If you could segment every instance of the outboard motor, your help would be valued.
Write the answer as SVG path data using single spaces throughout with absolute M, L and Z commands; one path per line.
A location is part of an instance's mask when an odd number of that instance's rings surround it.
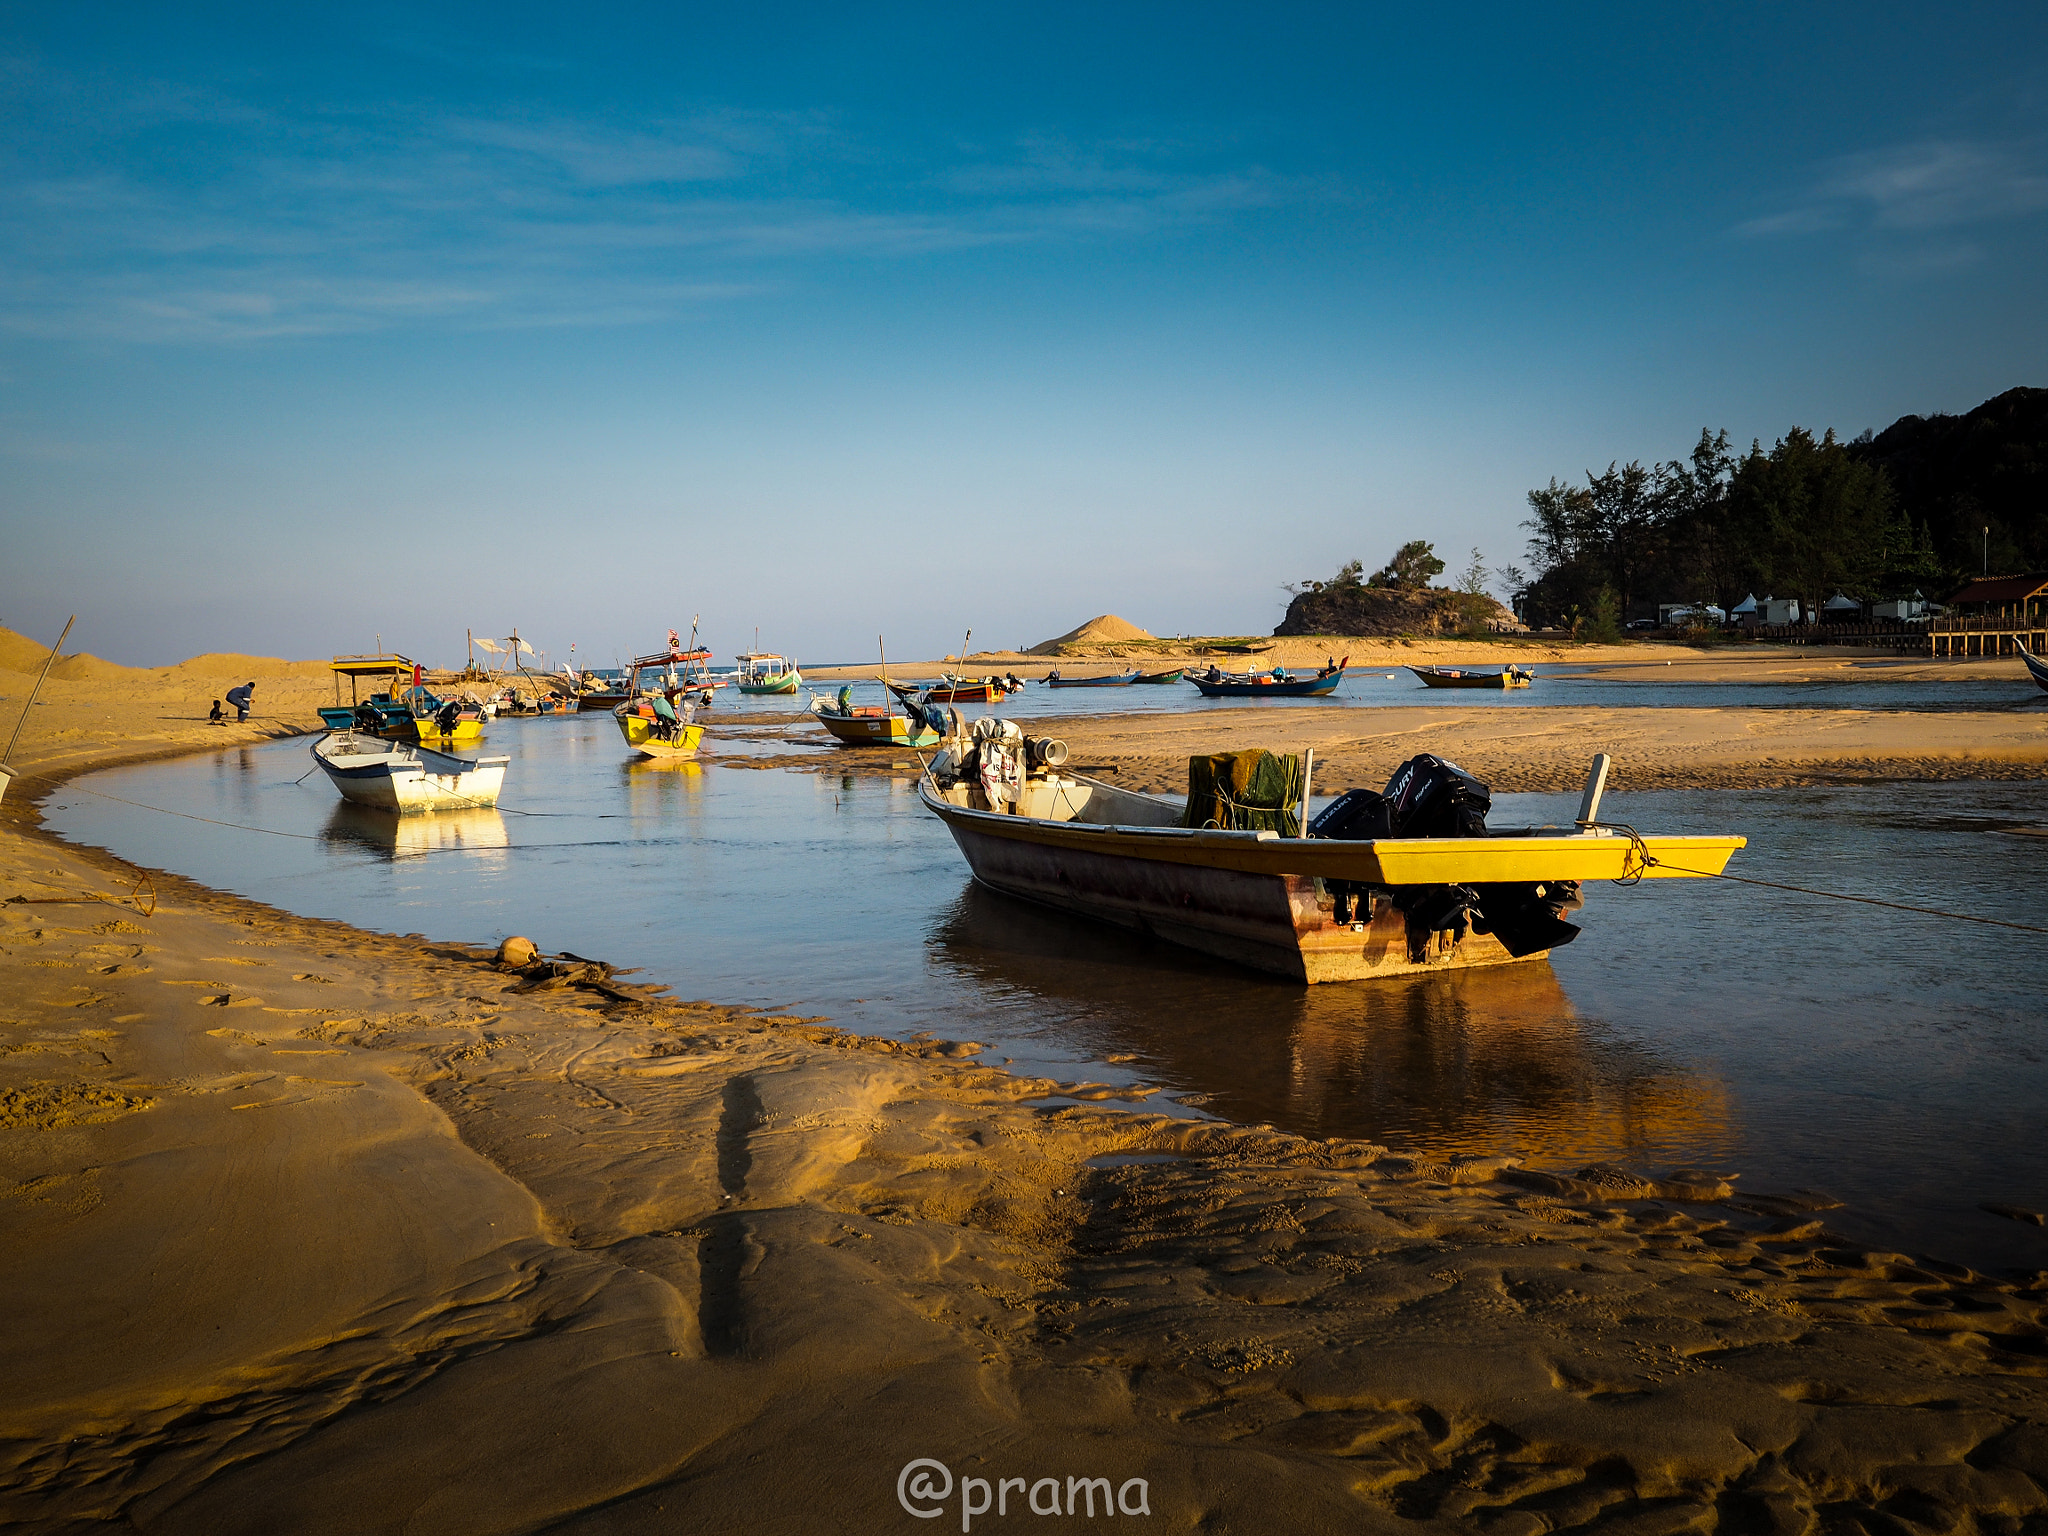
M 1516 958 L 1571 943 L 1580 930 L 1560 915 L 1581 905 L 1576 882 L 1411 885 L 1391 891 L 1392 903 L 1406 918 L 1412 956 L 1420 960 L 1433 933 L 1451 932 L 1456 943 L 1468 930 L 1493 936 Z M 1310 836 L 1362 840 L 1429 837 L 1484 837 L 1491 800 L 1489 787 L 1454 764 L 1424 753 L 1399 766 L 1381 794 L 1353 788 L 1326 807 L 1311 824 Z M 1353 898 L 1365 897 L 1365 890 L 1351 882 L 1330 881 L 1336 922 L 1349 923 Z M 1370 910 L 1361 904 L 1362 920 Z
M 1395 771 L 1383 793 L 1393 837 L 1484 837 L 1485 819 L 1490 809 L 1490 788 L 1454 764 L 1426 753 L 1412 758 Z

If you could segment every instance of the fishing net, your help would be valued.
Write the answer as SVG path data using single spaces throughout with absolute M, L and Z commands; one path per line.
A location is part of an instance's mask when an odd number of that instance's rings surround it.
M 1189 792 L 1181 825 L 1193 828 L 1213 827 L 1228 830 L 1270 830 L 1289 838 L 1301 836 L 1300 811 L 1303 766 L 1301 757 L 1256 749 L 1189 758 Z

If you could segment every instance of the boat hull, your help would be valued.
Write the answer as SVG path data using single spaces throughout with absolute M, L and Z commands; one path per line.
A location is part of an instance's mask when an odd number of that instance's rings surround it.
M 1324 676 L 1281 683 L 1258 683 L 1230 680 L 1212 682 L 1199 676 L 1188 678 L 1205 697 L 1223 697 L 1292 698 L 1325 696 L 1333 692 L 1343 680 L 1342 670 Z
M 1504 670 L 1499 673 L 1448 673 L 1424 668 L 1408 667 L 1411 671 L 1429 687 L 1503 690 L 1529 686 L 1530 676 Z
M 2031 677 L 2043 691 L 2048 691 L 2048 661 L 2034 654 L 2021 645 L 2018 651 L 2024 662 Z
M 1132 673 L 1090 678 L 1047 678 L 1049 685 L 1054 688 L 1111 687 L 1129 686 L 1142 680 L 1138 674 Z
M 667 736 L 658 730 L 658 720 L 623 707 L 614 713 L 626 743 L 636 752 L 649 758 L 686 759 L 697 757 L 703 733 L 701 726 L 688 725 L 672 736 Z
M 354 804 L 401 813 L 489 808 L 496 805 L 509 759 L 503 756 L 475 759 L 456 758 L 435 751 L 347 733 L 322 737 L 311 753 L 344 799 Z
M 756 683 L 741 682 L 737 685 L 741 694 L 756 695 L 783 695 L 796 693 L 802 679 L 799 674 L 793 672 L 778 680 Z
M 1405 916 L 1385 903 L 1363 927 L 1330 923 L 1318 902 L 1312 877 L 1255 874 L 1068 849 L 1057 851 L 952 823 L 950 829 L 977 882 L 997 892 L 1146 934 L 1188 949 L 1306 984 L 1391 978 L 1517 962 L 1493 936 L 1470 933 L 1454 944 L 1449 933 L 1434 934 L 1412 945 Z M 1519 958 L 1542 959 L 1546 950 Z
M 459 719 L 449 731 L 441 731 L 432 720 L 415 718 L 412 729 L 418 740 L 434 744 L 467 745 L 480 740 L 484 733 L 484 722 L 480 719 Z
M 836 716 L 820 712 L 817 717 L 826 730 L 843 745 L 884 745 L 906 747 L 924 747 L 934 745 L 942 738 L 927 726 L 916 726 L 902 715 L 874 716 Z

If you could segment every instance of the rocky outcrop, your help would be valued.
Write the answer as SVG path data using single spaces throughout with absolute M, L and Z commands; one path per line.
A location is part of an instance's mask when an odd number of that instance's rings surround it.
M 1459 634 L 1470 627 L 1476 614 L 1479 626 L 1494 632 L 1521 632 L 1523 627 L 1510 610 L 1492 598 L 1439 588 L 1405 588 L 1356 585 L 1326 585 L 1301 592 L 1294 598 L 1274 635 L 1435 636 Z

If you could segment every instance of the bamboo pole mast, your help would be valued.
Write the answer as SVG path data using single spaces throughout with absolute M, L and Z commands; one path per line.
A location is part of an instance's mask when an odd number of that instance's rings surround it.
M 5 752 L 0 754 L 0 765 L 8 761 L 25 725 L 29 714 L 69 632 L 75 623 L 75 614 L 69 618 L 49 655 L 25 706 Z

